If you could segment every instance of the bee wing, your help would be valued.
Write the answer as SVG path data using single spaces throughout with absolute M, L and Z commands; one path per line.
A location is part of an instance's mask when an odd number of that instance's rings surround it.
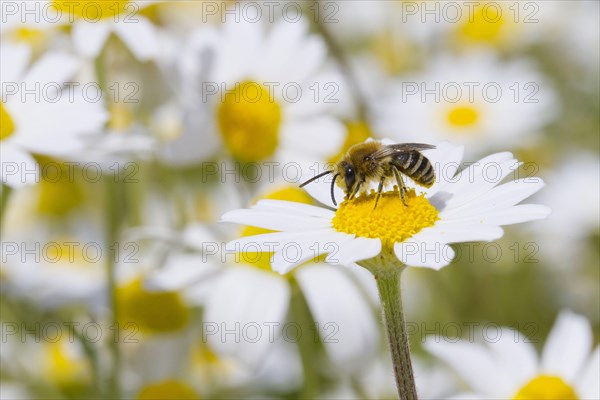
M 399 152 L 416 151 L 426 150 L 431 149 L 435 149 L 437 146 L 427 144 L 415 143 L 404 143 L 400 144 L 396 144 L 383 146 L 382 148 L 372 154 L 373 159 L 380 160 L 395 154 Z

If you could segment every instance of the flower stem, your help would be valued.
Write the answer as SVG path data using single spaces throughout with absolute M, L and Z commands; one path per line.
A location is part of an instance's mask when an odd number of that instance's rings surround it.
M 106 219 L 107 223 L 106 232 L 106 245 L 108 246 L 107 271 L 108 293 L 109 305 L 112 311 L 111 328 L 115 330 L 115 334 L 109 343 L 112 360 L 112 367 L 108 379 L 108 392 L 111 399 L 120 399 L 120 387 L 119 380 L 120 376 L 121 358 L 119 342 L 119 324 L 118 305 L 116 291 L 117 287 L 115 265 L 117 254 L 120 221 L 122 217 L 121 211 L 119 183 L 113 181 L 113 177 L 110 176 L 106 178 Z
M 389 343 L 399 397 L 401 400 L 417 400 L 417 394 L 411 362 L 409 345 L 406 330 L 402 306 L 400 278 L 403 268 L 385 268 L 373 271 L 377 284 Z

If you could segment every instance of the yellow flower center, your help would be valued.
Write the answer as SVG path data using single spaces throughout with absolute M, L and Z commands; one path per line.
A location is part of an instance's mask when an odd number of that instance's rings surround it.
M 80 356 L 69 350 L 75 350 L 67 346 L 69 345 L 64 338 L 56 342 L 47 344 L 45 351 L 45 376 L 56 385 L 63 388 L 71 388 L 82 384 L 90 378 L 90 374 L 89 365 L 84 357 Z
M 513 398 L 515 400 L 577 400 L 578 396 L 573 388 L 565 382 L 562 378 L 555 376 L 540 375 L 534 378 L 521 388 Z
M 494 2 L 489 3 L 485 2 L 479 2 L 472 10 L 472 12 L 465 13 L 466 17 L 464 22 L 460 28 L 459 32 L 465 39 L 476 42 L 484 42 L 493 43 L 499 41 L 503 28 L 508 24 L 504 14 L 510 10 L 502 9 L 498 3 Z
M 470 127 L 474 125 L 478 122 L 479 118 L 479 114 L 477 109 L 472 106 L 467 106 L 461 105 L 450 109 L 447 115 L 447 119 L 450 125 L 457 128 L 461 128 Z
M 138 278 L 128 284 L 117 289 L 117 299 L 121 312 L 120 317 L 122 326 L 126 327 L 127 324 L 133 324 L 143 332 L 152 333 L 165 333 L 177 331 L 186 325 L 189 317 L 188 312 L 178 292 L 172 291 L 149 291 L 144 288 L 142 278 Z
M 132 126 L 134 121 L 134 114 L 131 106 L 127 104 L 123 103 L 113 103 L 109 105 L 110 117 L 108 123 L 108 129 L 118 132 L 125 132 L 129 130 Z
M 41 175 L 41 179 L 38 185 L 38 195 L 37 208 L 40 213 L 48 216 L 59 217 L 63 217 L 84 203 L 85 198 L 81 180 L 83 175 L 81 170 L 72 166 L 68 166 L 62 161 L 44 156 L 36 155 L 35 158 L 40 167 Z
M 10 115 L 9 115 L 2 102 L 0 102 L 0 141 L 8 138 L 13 134 L 15 130 L 15 126 L 13 121 Z
M 108 18 L 112 18 L 126 11 L 129 0 L 79 0 L 75 1 L 69 0 L 54 0 L 53 3 L 54 7 L 62 12 L 93 21 Z
M 365 142 L 369 138 L 373 135 L 367 123 L 360 121 L 358 122 L 346 122 L 347 133 L 345 141 L 339 153 L 328 159 L 328 161 L 332 163 L 336 162 L 347 152 L 349 148 L 356 144 Z
M 366 238 L 380 238 L 385 249 L 392 250 L 395 242 L 402 242 L 416 234 L 424 228 L 432 226 L 438 219 L 438 212 L 423 195 L 417 196 L 414 190 L 409 190 L 406 196 L 407 207 L 404 205 L 397 190 L 382 194 L 376 209 L 374 207 L 376 194 L 373 190 L 369 195 L 363 194 L 354 199 L 345 201 L 341 203 L 332 221 L 333 227 L 338 231 Z
M 167 380 L 157 383 L 151 384 L 145 387 L 137 394 L 136 399 L 139 400 L 199 400 L 200 398 L 193 388 L 182 382 L 175 380 Z
M 256 162 L 266 159 L 274 154 L 279 141 L 278 135 L 281 119 L 281 107 L 270 95 L 266 87 L 251 81 L 245 81 L 226 93 L 224 100 L 218 107 L 217 116 L 220 130 L 226 145 L 233 157 L 243 162 Z

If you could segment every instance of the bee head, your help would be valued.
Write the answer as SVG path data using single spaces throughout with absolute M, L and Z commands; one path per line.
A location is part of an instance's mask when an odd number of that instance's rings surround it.
M 341 173 L 344 178 L 345 191 L 348 196 L 352 191 L 356 183 L 356 172 L 355 168 L 352 164 L 344 161 L 341 165 Z

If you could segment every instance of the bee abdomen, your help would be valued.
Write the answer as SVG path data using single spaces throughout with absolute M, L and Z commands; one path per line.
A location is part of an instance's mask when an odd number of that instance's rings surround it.
M 411 178 L 417 183 L 425 187 L 429 187 L 435 182 L 435 175 L 433 166 L 429 160 L 419 152 L 411 152 L 402 166 L 402 172 Z

